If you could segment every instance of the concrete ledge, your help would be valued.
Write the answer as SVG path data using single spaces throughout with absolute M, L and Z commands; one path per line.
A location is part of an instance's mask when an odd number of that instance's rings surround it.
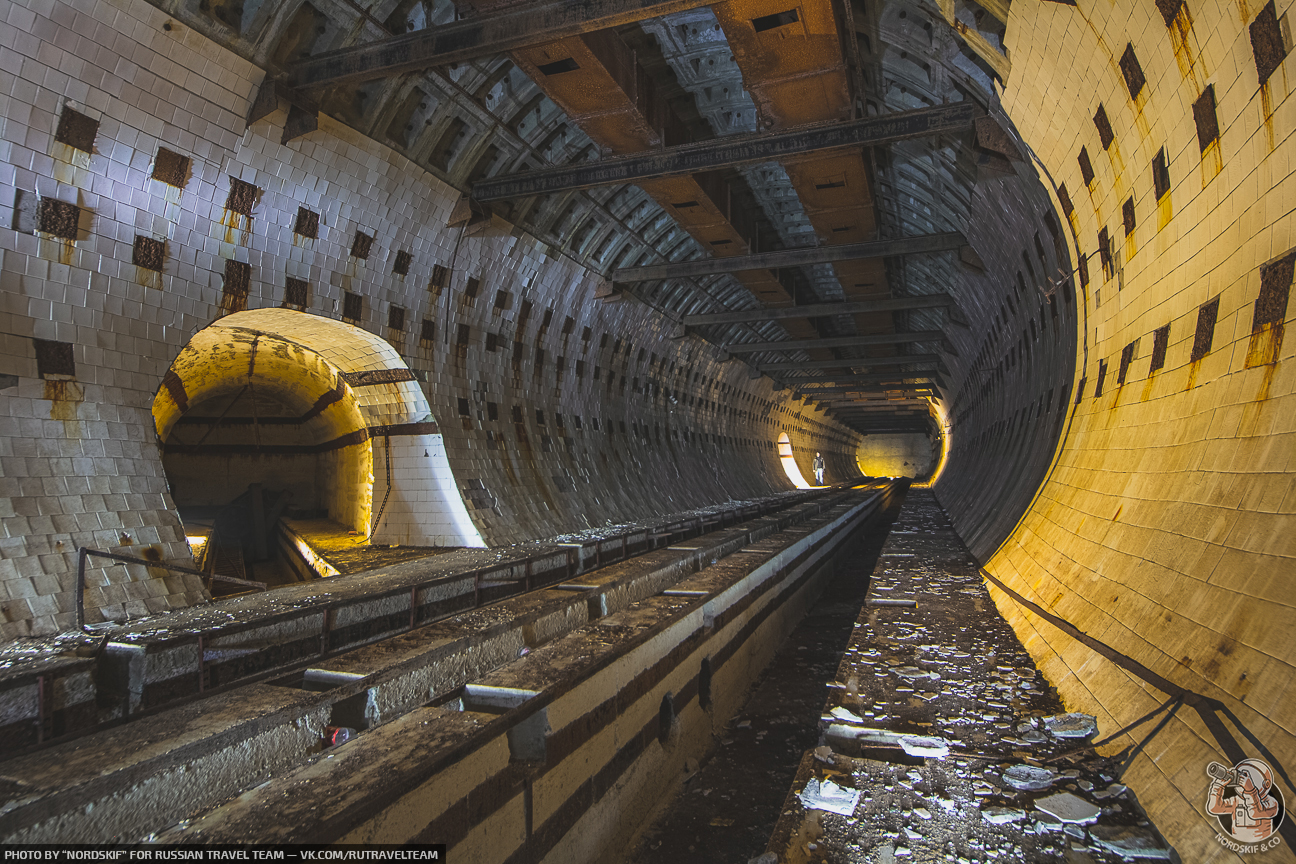
M 793 492 L 706 510 L 685 512 L 648 523 L 570 535 L 559 542 L 526 544 L 505 550 L 464 549 L 362 573 L 289 586 L 263 594 L 237 597 L 150 618 L 132 624 L 98 628 L 108 643 L 102 657 L 92 658 L 60 656 L 56 639 L 48 651 L 17 653 L 0 671 L 0 752 L 14 753 L 38 744 L 246 680 L 256 680 L 318 657 L 408 631 L 433 620 L 543 584 L 565 579 L 705 530 L 708 523 L 729 524 L 824 498 L 823 493 Z
M 8 842 L 96 841 L 145 836 L 194 812 L 302 763 L 319 749 L 324 727 L 345 713 L 348 726 L 378 727 L 518 659 L 520 653 L 557 639 L 603 614 L 614 614 L 698 571 L 701 562 L 750 545 L 755 535 L 767 536 L 781 526 L 816 517 L 828 502 L 813 502 L 705 537 L 701 548 L 686 553 L 657 550 L 578 578 L 594 586 L 586 592 L 543 590 L 505 600 L 319 662 L 327 671 L 345 676 L 350 682 L 323 693 L 302 690 L 300 676 L 252 685 L 134 720 L 126 725 L 14 759 L 0 765 L 0 775 L 15 791 L 0 807 L 0 836 Z M 124 646 L 128 665 L 143 655 L 143 646 Z M 181 658 L 181 648 L 197 649 L 181 643 L 166 657 Z M 245 692 L 253 702 L 242 705 Z
M 410 744 L 448 716 L 422 707 L 339 748 L 336 753 L 273 781 L 160 838 L 167 841 L 216 843 L 253 838 L 269 842 L 322 841 L 447 842 L 454 860 L 601 860 L 636 827 L 624 813 L 648 814 L 656 797 L 670 789 L 683 759 L 701 757 L 781 640 L 812 602 L 854 529 L 881 507 L 883 495 L 866 495 L 816 517 L 803 529 L 781 532 L 761 542 L 755 552 L 747 539 L 735 544 L 749 553 L 719 561 L 672 583 L 683 594 L 646 596 L 477 679 L 472 687 L 518 695 L 519 704 L 495 716 L 471 712 L 482 700 L 463 694 L 466 722 L 487 721 L 458 741 L 441 734 L 425 748 Z

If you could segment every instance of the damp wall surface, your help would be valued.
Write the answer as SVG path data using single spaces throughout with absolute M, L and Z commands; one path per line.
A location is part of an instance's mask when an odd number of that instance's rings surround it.
M 391 342 L 416 376 L 427 398 L 458 487 L 482 537 L 493 546 L 791 487 L 773 445 L 780 431 L 790 433 L 798 453 L 823 451 L 830 482 L 856 477 L 855 436 L 695 337 L 671 339 L 671 323 L 635 300 L 594 300 L 595 274 L 500 219 L 468 228 L 446 226 L 460 192 L 389 149 L 322 115 L 319 130 L 282 146 L 283 109 L 248 128 L 243 121 L 263 71 L 141 0 L 76 4 L 9 3 L 0 66 L 0 210 L 0 317 L 0 485 L 0 634 L 8 638 L 71 626 L 76 547 L 138 553 L 143 544 L 168 561 L 187 563 L 189 553 L 167 484 L 150 409 L 171 363 L 193 335 L 232 309 L 278 307 L 349 321 Z M 143 614 L 199 601 L 203 586 L 188 578 L 119 567 L 88 571 L 90 619 Z M 57 132 L 68 107 L 87 118 Z
M 1067 243 L 1078 260 L 1079 350 L 1062 439 L 1046 481 L 1007 541 L 982 559 L 987 570 L 1018 594 L 1112 649 L 1106 656 L 992 585 L 996 602 L 1071 709 L 1095 713 L 1106 736 L 1156 708 L 1179 688 L 1220 701 L 1221 711 L 1183 706 L 1133 763 L 1126 780 L 1185 862 L 1237 858 L 1217 841 L 1220 825 L 1204 813 L 1208 762 L 1259 756 L 1291 776 L 1296 766 L 1296 616 L 1293 612 L 1296 419 L 1291 339 L 1283 340 L 1296 241 L 1294 144 L 1296 65 L 1274 48 L 1273 32 L 1291 2 L 1106 3 L 1078 0 L 1078 4 L 1014 3 L 1005 41 L 1013 62 L 1002 105 L 1055 182 L 1054 204 L 1067 218 Z M 936 488 L 947 509 L 960 472 L 954 464 Z M 1151 724 L 1113 742 L 1112 751 L 1143 738 Z

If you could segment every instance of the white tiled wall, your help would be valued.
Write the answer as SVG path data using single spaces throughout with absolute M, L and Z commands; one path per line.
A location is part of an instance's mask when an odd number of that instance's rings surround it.
M 1013 67 L 1003 103 L 1026 139 L 1076 203 L 1079 251 L 1093 255 L 1104 224 L 1116 239 L 1124 279 L 1104 282 L 1102 268 L 1092 259 L 1077 374 L 1088 378 L 1053 471 L 1033 507 L 986 567 L 1024 595 L 1184 688 L 1221 700 L 1290 772 L 1296 763 L 1296 622 L 1292 588 L 1296 567 L 1296 381 L 1291 370 L 1296 343 L 1288 336 L 1276 363 L 1248 369 L 1246 359 L 1262 264 L 1296 247 L 1296 99 L 1296 62 L 1289 56 L 1261 93 L 1248 30 L 1263 4 L 1186 0 L 1191 27 L 1186 52 L 1151 1 L 1078 0 L 1078 6 L 1014 2 L 1006 36 Z M 1133 765 L 1129 781 L 1185 862 L 1235 857 L 1214 839 L 1219 827 L 1202 811 L 1210 759 L 1225 760 L 1220 746 L 1193 710 L 1183 709 Z M 1167 698 L 995 591 L 997 601 L 1072 708 L 1098 713 L 1103 736 L 1136 719 Z M 1208 84 L 1215 84 L 1222 167 L 1218 175 L 1200 153 L 1191 105 Z M 1217 297 L 1221 303 L 1211 352 L 1197 364 L 1190 363 L 1199 306 Z M 1163 146 L 1169 157 L 1173 217 L 1165 224 L 1153 195 L 1152 159 Z M 1117 62 L 1131 42 L 1149 83 L 1137 102 L 1131 100 Z M 1154 329 L 1171 325 L 1165 368 L 1149 371 Z M 1102 102 L 1115 132 L 1114 152 L 1104 153 L 1092 117 Z M 1097 173 L 1091 194 L 1083 184 L 1076 158 L 1086 145 Z M 1116 384 L 1122 349 L 1136 338 L 1140 343 L 1123 388 Z M 1133 194 L 1136 216 L 1133 242 L 1125 244 L 1121 205 Z M 1099 359 L 1109 364 L 1102 397 L 1094 398 Z M 1241 733 L 1235 733 L 1248 755 L 1260 753 Z M 1277 15 L 1291 14 L 1291 0 L 1278 0 Z
M 344 290 L 364 295 L 363 328 L 386 337 L 390 305 L 407 309 L 401 354 L 417 373 L 458 487 L 485 492 L 496 504 L 465 511 L 448 474 L 434 470 L 431 488 L 392 498 L 384 527 L 415 543 L 442 536 L 416 518 L 418 495 L 439 496 L 460 536 L 467 536 L 466 512 L 485 543 L 502 544 L 788 486 L 769 443 L 785 429 L 826 454 L 830 479 L 854 476 L 854 437 L 733 363 L 697 339 L 671 340 L 671 324 L 635 300 L 593 301 L 594 275 L 508 225 L 465 237 L 445 224 L 459 193 L 400 156 L 324 116 L 318 131 L 281 146 L 283 111 L 246 129 L 243 119 L 262 72 L 141 0 L 20 0 L 1 7 L 7 26 L 0 27 L 0 370 L 20 382 L 0 392 L 0 635 L 14 636 L 70 626 L 74 548 L 156 545 L 167 560 L 184 562 L 189 554 L 167 490 L 149 410 L 164 373 L 189 338 L 219 316 L 225 259 L 251 265 L 249 309 L 281 306 L 286 276 L 310 282 L 310 314 L 340 318 Z M 119 567 L 90 573 L 92 617 L 132 615 L 197 601 L 202 587 L 180 578 L 157 579 Z M 17 194 L 59 197 L 83 207 L 82 236 L 72 245 L 12 229 Z M 32 337 L 75 343 L 75 401 L 52 402 L 37 376 Z M 101 121 L 93 153 L 88 156 L 52 140 L 61 111 L 68 105 Z M 647 380 L 651 353 L 703 378 L 694 384 L 658 374 L 660 386 L 679 389 L 679 401 L 633 393 L 631 379 Z M 180 191 L 150 178 L 159 145 L 192 158 L 191 177 Z M 160 279 L 130 263 L 135 234 L 167 239 L 167 260 Z M 260 188 L 251 219 L 224 211 L 231 175 Z M 321 214 L 319 239 L 300 238 L 292 230 L 299 205 Z M 451 266 L 452 282 L 438 298 L 426 289 L 435 264 Z M 357 229 L 376 237 L 367 262 L 348 255 Z M 453 347 L 460 323 L 472 328 L 465 358 Z M 391 272 L 397 251 L 413 255 L 408 276 Z M 470 303 L 461 293 L 468 276 L 481 278 L 481 293 Z M 418 341 L 423 318 L 436 323 L 434 345 Z M 631 432 L 637 423 L 659 428 L 651 445 Z M 511 419 L 514 405 L 523 408 L 525 445 Z M 525 343 L 519 372 L 511 363 L 514 338 Z M 523 299 L 535 307 L 524 329 L 517 325 Z M 608 356 L 617 337 L 633 346 L 614 360 Z M 498 290 L 512 293 L 507 311 L 493 308 Z M 485 351 L 486 331 L 500 334 L 499 351 Z M 613 368 L 628 384 L 607 390 L 607 375 Z M 684 396 L 705 398 L 720 408 L 684 405 Z M 537 331 L 548 308 L 554 319 L 541 340 Z M 749 394 L 772 402 L 778 411 L 741 398 Z M 470 417 L 458 416 L 459 398 L 470 400 Z M 583 354 L 581 332 L 588 325 L 594 334 Z M 487 420 L 487 402 L 498 405 L 498 421 Z M 561 333 L 567 315 L 576 319 L 572 334 Z M 537 375 L 536 344 L 546 353 Z M 374 417 L 395 417 L 374 403 Z

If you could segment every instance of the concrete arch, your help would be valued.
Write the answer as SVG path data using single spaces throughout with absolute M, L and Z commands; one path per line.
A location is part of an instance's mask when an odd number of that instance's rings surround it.
M 440 432 L 416 377 L 391 345 L 377 336 L 343 322 L 285 309 L 259 309 L 228 315 L 196 334 L 172 363 L 155 398 L 152 410 L 158 438 L 167 443 L 183 414 L 197 404 L 250 386 L 268 394 L 296 413 L 294 419 L 305 428 L 305 447 L 324 456 L 321 471 L 330 517 L 378 543 L 447 546 L 485 546 L 454 481 Z

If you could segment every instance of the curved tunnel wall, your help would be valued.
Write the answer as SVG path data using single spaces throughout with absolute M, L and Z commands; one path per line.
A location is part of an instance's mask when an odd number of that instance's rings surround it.
M 0 200 L 16 201 L 4 239 L 2 307 L 11 322 L 2 340 L 7 411 L 0 412 L 9 454 L 4 480 L 13 512 L 5 513 L 0 578 L 9 591 L 0 632 L 8 638 L 70 626 L 76 546 L 129 551 L 143 542 L 156 545 L 165 559 L 185 562 L 189 552 L 166 485 L 150 408 L 172 361 L 196 332 L 243 309 L 341 319 L 386 340 L 414 373 L 445 444 L 447 459 L 472 522 L 490 546 L 789 488 L 773 442 L 785 430 L 825 454 L 829 482 L 855 478 L 855 434 L 697 338 L 673 339 L 671 322 L 633 299 L 595 300 L 595 276 L 558 251 L 499 220 L 466 228 L 446 226 L 460 193 L 407 159 L 325 116 L 318 132 L 281 146 L 283 110 L 245 130 L 243 120 L 262 71 L 140 0 L 128 0 L 69 25 L 130 40 L 135 58 L 85 72 L 95 83 L 52 70 L 50 63 L 76 65 L 69 51 L 36 37 L 43 59 L 26 58 L 33 105 L 7 118 L 2 136 L 17 168 L 1 177 Z M 202 596 L 195 582 L 115 569 L 91 572 L 89 604 L 111 618 L 188 605 Z M 60 119 L 69 108 L 97 124 L 88 152 L 54 140 Z M 61 239 L 41 220 L 38 199 L 77 207 L 75 236 Z M 28 32 L 60 28 L 19 3 Z M 194 80 L 194 92 L 167 82 Z
M 1292 161 L 1296 67 L 1265 39 L 1291 3 L 1080 3 L 1013 3 L 1006 33 L 1012 68 L 1003 95 L 1004 107 L 1058 185 L 1054 206 L 1068 217 L 1067 240 L 1078 260 L 1079 352 L 1064 437 L 1047 480 L 1007 541 L 983 558 L 989 571 L 1014 591 L 1171 683 L 1158 685 L 1083 644 L 992 585 L 996 601 L 1071 708 L 1096 713 L 1106 735 L 1158 706 L 1178 688 L 1220 701 L 1221 709 L 1182 707 L 1133 764 L 1128 781 L 1184 860 L 1205 861 L 1233 857 L 1214 840 L 1218 827 L 1202 811 L 1210 760 L 1232 763 L 1240 751 L 1296 771 L 1296 645 L 1291 586 L 1296 563 L 1292 459 L 1296 449 L 1291 340 L 1283 341 L 1296 240 Z M 937 487 L 951 512 L 973 496 L 968 461 L 999 465 L 998 453 L 982 440 Z M 1124 735 L 1111 749 L 1136 742 Z

